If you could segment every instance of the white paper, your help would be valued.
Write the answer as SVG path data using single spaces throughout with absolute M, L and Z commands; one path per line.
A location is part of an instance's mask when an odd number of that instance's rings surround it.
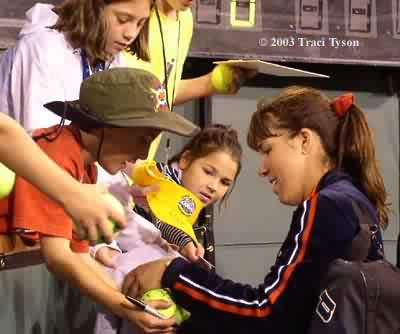
M 240 68 L 256 70 L 260 73 L 271 75 L 286 77 L 304 77 L 327 78 L 330 76 L 317 73 L 306 71 L 285 66 L 263 61 L 259 60 L 227 60 L 225 61 L 215 61 L 214 64 L 224 64 L 232 66 L 240 67 Z

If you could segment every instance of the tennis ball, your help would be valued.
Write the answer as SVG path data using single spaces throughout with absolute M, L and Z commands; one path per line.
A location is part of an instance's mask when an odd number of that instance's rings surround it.
M 13 188 L 15 183 L 16 177 L 15 173 L 5 166 L 4 164 L 0 163 L 0 199 L 7 197 L 11 192 Z
M 233 80 L 233 71 L 232 67 L 229 66 L 224 64 L 218 64 L 213 70 L 211 76 L 211 82 L 214 88 L 220 93 L 227 93 L 230 91 Z
M 167 289 L 154 289 L 150 290 L 143 294 L 142 300 L 146 302 L 147 301 L 160 300 L 164 300 L 168 302 L 173 302 L 171 306 L 165 309 L 158 309 L 159 312 L 166 317 L 169 318 L 175 315 L 177 324 L 179 325 L 190 317 L 190 313 L 186 310 L 178 305 L 174 303 L 169 292 Z
M 108 192 L 104 192 L 106 193 L 102 193 L 103 198 L 113 207 L 120 213 L 125 216 L 125 211 L 123 206 L 115 196 Z M 115 234 L 119 232 L 120 228 L 113 219 L 109 218 L 108 220 L 112 226 L 112 233 Z M 104 238 L 105 237 L 101 236 L 98 241 L 100 242 L 104 242 Z

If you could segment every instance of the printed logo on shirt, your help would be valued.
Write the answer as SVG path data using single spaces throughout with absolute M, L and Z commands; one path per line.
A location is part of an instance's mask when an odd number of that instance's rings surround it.
M 178 207 L 182 213 L 186 215 L 187 216 L 191 216 L 194 212 L 196 207 L 195 203 L 192 198 L 188 197 L 190 196 L 185 195 L 178 203 Z
M 336 309 L 336 304 L 329 294 L 327 290 L 326 289 L 320 294 L 319 298 L 319 302 L 316 308 L 316 312 L 317 314 L 324 323 L 329 323 L 332 319 L 333 316 Z

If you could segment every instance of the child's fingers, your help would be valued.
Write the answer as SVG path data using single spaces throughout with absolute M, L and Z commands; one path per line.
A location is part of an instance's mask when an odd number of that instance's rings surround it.
M 163 333 L 167 334 L 170 333 L 175 333 L 176 331 L 176 320 L 175 316 L 172 317 L 168 319 L 164 320 L 159 319 L 151 315 L 147 314 L 146 314 L 141 322 L 141 326 L 144 330 L 145 329 L 144 333 L 158 333 L 156 334 Z
M 144 191 L 145 195 L 146 195 L 151 192 L 159 191 L 160 187 L 159 184 L 152 184 L 152 185 L 145 187 L 144 186 Z
M 93 224 L 88 226 L 87 227 L 87 234 L 86 239 L 89 240 L 89 241 L 91 245 L 95 245 L 99 238 L 97 227 L 97 226 Z M 108 232 L 106 229 L 105 231 L 108 235 L 109 236 L 113 235 L 110 227 Z M 105 235 L 104 233 L 103 235 Z
M 253 77 L 258 73 L 256 70 L 252 70 L 239 68 L 234 68 L 233 79 L 233 80 L 230 91 L 231 94 L 236 94 L 243 84 L 249 79 Z
M 192 262 L 196 262 L 198 260 L 197 249 L 193 242 L 190 242 L 183 247 L 180 253 L 190 261 Z
M 108 213 L 110 219 L 117 224 L 120 228 L 124 228 L 127 224 L 126 218 L 125 214 L 123 214 L 113 206 L 109 205 L 108 208 L 109 212 Z M 103 234 L 102 225 L 101 223 L 100 227 L 102 235 Z M 107 225 L 110 225 L 109 222 L 108 218 L 107 221 Z M 112 240 L 112 236 L 111 238 L 110 242 Z
M 118 252 L 109 248 L 106 246 L 97 251 L 96 254 L 96 260 L 105 266 L 111 268 L 115 268 L 115 264 L 114 263 L 113 258 Z
M 130 193 L 132 197 L 134 203 L 139 206 L 144 208 L 148 208 L 148 204 L 147 200 L 146 195 L 151 192 L 157 191 L 159 190 L 159 186 L 158 184 L 154 184 L 152 185 L 143 187 L 136 185 L 132 185 L 129 190 Z
M 197 244 L 196 255 L 199 257 L 204 257 L 205 251 L 204 247 L 201 244 Z
M 166 309 L 172 305 L 173 305 L 173 303 L 172 301 L 162 300 L 151 300 L 147 301 L 146 302 L 146 303 L 159 310 Z

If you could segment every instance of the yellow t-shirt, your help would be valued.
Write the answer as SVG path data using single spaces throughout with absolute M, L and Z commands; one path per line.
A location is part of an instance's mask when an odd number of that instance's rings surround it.
M 191 42 L 193 31 L 193 18 L 191 10 L 179 11 L 177 20 L 166 16 L 159 12 L 164 41 L 167 68 L 168 84 L 168 97 L 169 103 L 173 105 L 173 101 L 176 95 L 183 70 L 184 63 L 188 54 Z M 165 73 L 163 53 L 163 46 L 159 24 L 155 10 L 153 9 L 150 15 L 149 22 L 149 50 L 151 61 L 145 62 L 126 52 L 124 54 L 128 67 L 141 68 L 149 71 L 157 76 L 165 88 Z M 150 148 L 148 158 L 152 159 L 156 153 L 162 136 L 158 136 L 153 142 Z

